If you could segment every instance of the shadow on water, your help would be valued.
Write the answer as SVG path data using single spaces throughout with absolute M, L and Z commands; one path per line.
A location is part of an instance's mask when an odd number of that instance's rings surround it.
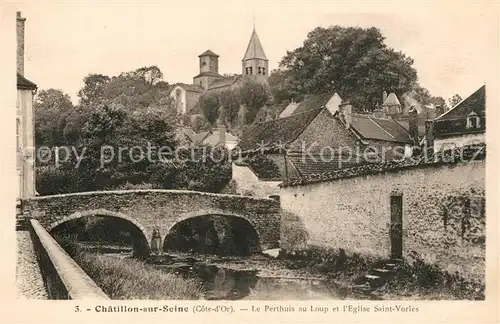
M 249 269 L 230 269 L 225 266 L 227 259 L 223 258 L 216 259 L 208 263 L 195 257 L 183 256 L 164 255 L 149 258 L 146 262 L 163 271 L 180 275 L 185 278 L 193 278 L 201 281 L 205 294 L 205 298 L 209 300 L 265 299 L 269 300 L 290 299 L 343 299 L 343 293 L 331 284 L 323 280 L 301 278 L 261 277 L 258 270 L 249 265 Z M 245 263 L 245 260 L 232 259 L 230 263 L 235 264 Z

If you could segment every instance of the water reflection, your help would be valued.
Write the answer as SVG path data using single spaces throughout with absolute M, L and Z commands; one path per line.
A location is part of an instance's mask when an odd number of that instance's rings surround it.
M 176 259 L 171 256 L 167 256 L 161 260 L 157 258 L 148 260 L 148 262 L 155 265 L 155 267 L 164 271 L 181 275 L 185 278 L 195 278 L 201 281 L 205 292 L 205 298 L 211 300 L 238 300 L 242 299 L 269 300 L 276 300 L 293 299 L 297 300 L 316 299 L 338 299 L 342 298 L 341 294 L 326 282 L 322 280 L 312 280 L 295 278 L 291 279 L 275 277 L 271 278 L 261 277 L 258 275 L 259 271 L 254 269 L 248 270 L 238 270 L 226 268 L 222 265 L 205 264 L 193 258 L 186 258 L 182 260 Z

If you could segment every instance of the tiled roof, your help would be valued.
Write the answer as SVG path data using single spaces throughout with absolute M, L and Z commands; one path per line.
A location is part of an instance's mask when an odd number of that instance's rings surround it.
M 213 82 L 209 84 L 208 89 L 211 90 L 224 87 L 228 87 L 232 85 L 241 78 L 241 75 L 234 75 L 236 76 L 226 77 L 214 80 Z
M 211 133 L 207 131 L 202 131 L 204 132 L 196 133 L 196 134 L 192 136 L 192 139 L 193 143 L 198 144 L 202 143 L 202 141 Z
M 37 85 L 31 81 L 30 81 L 23 76 L 21 74 L 17 73 L 17 89 L 29 90 L 33 90 L 37 89 Z
M 205 90 L 201 87 L 200 86 L 191 84 L 177 83 L 176 85 L 180 86 L 181 87 L 186 91 L 191 92 L 203 93 L 204 91 Z
M 407 120 L 397 120 L 396 122 L 398 123 L 408 131 L 409 131 L 409 121 Z M 423 124 L 419 122 L 418 127 L 418 132 L 421 137 L 425 135 L 425 124 Z
M 435 119 L 440 121 L 444 120 L 448 120 L 464 118 L 472 111 L 476 112 L 480 116 L 485 116 L 485 85 L 483 85 L 468 97 L 463 100 L 454 107 Z
M 194 77 L 195 78 L 206 76 L 213 77 L 223 78 L 223 76 L 215 72 L 209 71 L 205 72 L 203 72 Z
M 362 176 L 398 171 L 412 168 L 447 164 L 468 163 L 475 161 L 484 160 L 486 156 L 486 143 L 478 145 L 472 145 L 433 154 L 428 153 L 420 156 L 407 159 L 400 162 L 393 162 L 378 164 L 366 164 L 325 173 L 312 174 L 308 176 L 297 179 L 288 180 L 280 184 L 280 187 L 296 186 L 329 181 L 334 181 L 340 179 Z
M 204 56 L 213 56 L 218 57 L 220 56 L 214 53 L 214 52 L 210 50 L 206 50 L 206 51 L 199 55 L 199 57 Z
M 261 145 L 265 145 L 266 147 L 270 147 L 281 144 L 284 145 L 293 142 L 312 121 L 322 109 L 316 109 L 305 112 L 301 114 L 295 114 L 289 117 L 276 119 L 264 122 L 265 123 L 256 124 L 244 133 L 238 146 L 243 151 L 259 149 Z
M 390 93 L 384 102 L 383 105 L 401 105 L 395 93 Z
M 322 94 L 314 95 L 300 102 L 294 111 L 293 114 L 298 114 L 303 113 L 307 111 L 321 108 L 327 104 L 330 99 L 333 95 L 333 93 L 326 93 Z
M 332 172 L 342 168 L 351 167 L 359 164 L 364 162 L 362 161 L 357 162 L 355 157 L 346 158 L 346 157 L 340 158 L 332 155 L 328 156 L 313 155 L 298 153 L 297 154 L 289 153 L 286 157 L 295 168 L 298 172 L 301 177 L 306 177 L 315 174 Z
M 352 114 L 352 126 L 356 132 L 362 136 L 363 138 L 402 143 L 411 143 L 408 131 L 401 125 L 391 119 L 376 118 L 372 116 L 357 114 Z
M 262 45 L 256 32 L 254 28 L 251 37 L 244 56 L 242 60 L 256 59 L 267 60 L 267 58 L 264 52 Z
M 212 133 L 207 135 L 202 141 L 205 144 L 212 145 L 210 146 L 215 146 L 219 144 L 220 142 L 220 131 L 217 129 L 212 132 Z M 225 137 L 227 142 L 228 141 L 237 142 L 238 138 L 231 134 L 227 132 L 226 131 Z

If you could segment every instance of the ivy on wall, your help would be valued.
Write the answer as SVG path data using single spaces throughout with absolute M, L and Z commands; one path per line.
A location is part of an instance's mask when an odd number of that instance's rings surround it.
M 247 158 L 246 161 L 250 167 L 256 174 L 260 179 L 281 179 L 281 173 L 278 166 L 274 161 L 262 154 L 258 154 Z

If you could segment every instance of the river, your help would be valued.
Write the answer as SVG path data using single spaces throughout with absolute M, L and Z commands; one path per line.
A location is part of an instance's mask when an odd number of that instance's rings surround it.
M 145 261 L 162 271 L 176 274 L 185 278 L 196 278 L 202 285 L 205 299 L 214 300 L 328 300 L 345 298 L 345 292 L 335 284 L 323 278 L 310 276 L 304 269 L 289 269 L 281 262 L 264 255 L 255 255 L 247 257 L 224 257 L 212 255 L 204 255 L 173 253 L 169 252 L 159 256 L 154 256 Z M 105 250 L 101 249 L 100 254 L 108 258 L 131 258 L 129 250 Z

